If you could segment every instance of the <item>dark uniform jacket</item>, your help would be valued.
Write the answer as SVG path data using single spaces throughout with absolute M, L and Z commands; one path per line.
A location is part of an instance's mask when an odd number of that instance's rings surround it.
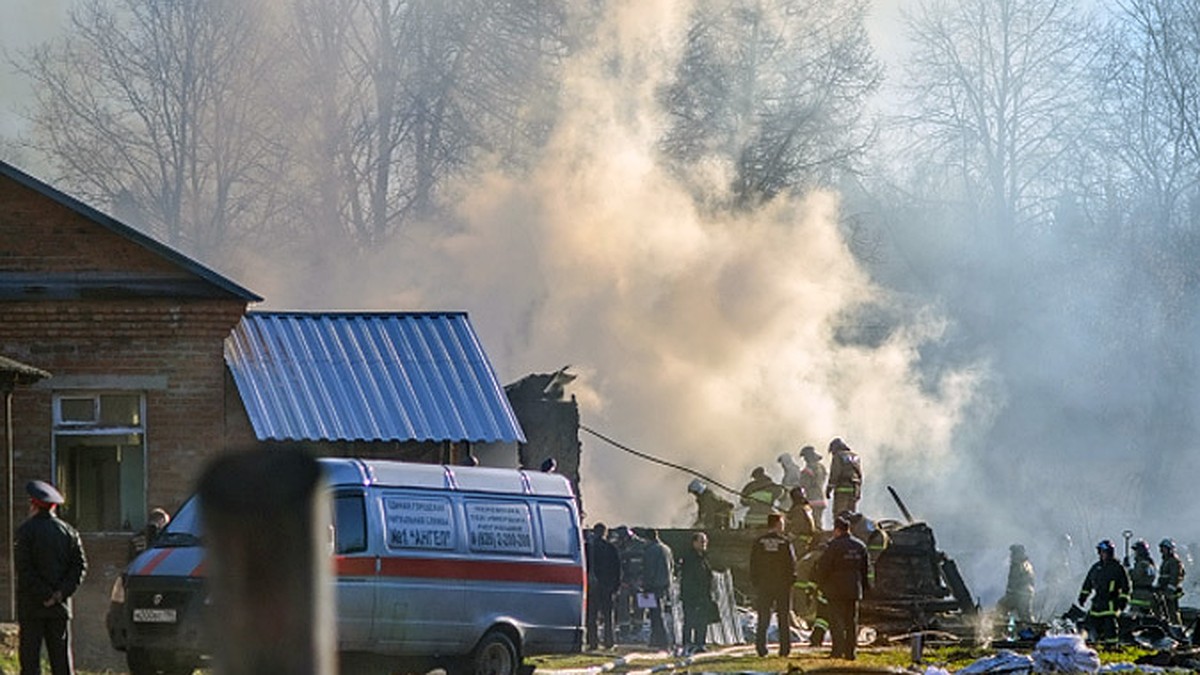
M 847 533 L 830 541 L 817 563 L 814 572 L 815 579 L 825 597 L 836 600 L 859 600 L 869 588 L 867 549 L 863 542 Z
M 613 544 L 602 538 L 589 536 L 585 544 L 590 586 L 588 591 L 600 595 L 612 595 L 620 585 L 621 577 L 621 562 L 617 549 Z
M 697 606 L 710 600 L 713 581 L 712 576 L 712 569 L 706 554 L 690 548 L 677 561 L 680 578 L 680 599 L 686 605 L 696 604 Z
M 791 541 L 781 534 L 771 531 L 759 537 L 755 542 L 751 551 L 750 562 L 750 572 L 752 584 L 758 592 L 771 592 L 790 588 L 795 580 L 795 570 L 796 558 Z
M 44 618 L 71 618 L 71 597 L 81 583 L 86 573 L 87 565 L 79 534 L 67 523 L 49 511 L 40 511 L 20 525 L 15 534 L 15 564 L 17 576 L 17 593 L 18 615 L 21 619 Z M 57 590 L 63 600 L 48 607 L 43 605 Z
M 1089 595 L 1093 593 L 1090 612 L 1095 615 L 1116 615 L 1127 605 L 1130 588 L 1130 581 L 1126 569 L 1114 559 L 1098 560 L 1089 570 L 1082 586 L 1079 598 L 1080 606 L 1085 603 Z

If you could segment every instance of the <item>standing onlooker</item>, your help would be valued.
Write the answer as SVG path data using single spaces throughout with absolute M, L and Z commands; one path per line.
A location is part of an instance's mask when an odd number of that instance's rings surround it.
M 825 493 L 827 498 L 832 496 L 833 504 L 833 514 L 835 518 L 847 512 L 856 512 L 861 493 L 862 476 L 861 461 L 857 454 L 839 438 L 834 438 L 828 446 L 832 456 L 828 482 Z
M 72 613 L 71 598 L 85 576 L 87 565 L 79 534 L 57 515 L 57 506 L 65 501 L 59 490 L 45 482 L 36 480 L 28 483 L 26 489 L 30 496 L 29 518 L 15 532 L 15 563 L 17 578 L 17 615 L 19 627 L 19 655 L 21 675 L 37 675 L 41 673 L 40 662 L 41 646 L 45 643 L 53 675 L 70 675 L 74 672 L 70 628 Z
M 685 652 L 688 654 L 705 651 L 708 625 L 718 620 L 715 612 L 716 606 L 712 599 L 712 569 L 707 556 L 707 535 L 701 531 L 693 534 L 690 548 L 677 561 L 680 578 L 680 600 L 683 607 L 683 633 L 682 640 Z
M 866 545 L 850 534 L 850 524 L 845 518 L 837 517 L 834 521 L 834 537 L 829 543 L 816 565 L 815 576 L 822 593 L 828 602 L 828 617 L 832 642 L 832 657 L 854 660 L 856 656 L 858 625 L 858 607 L 865 591 L 869 589 L 868 556 Z
M 1182 585 L 1185 575 L 1185 570 L 1182 562 L 1175 551 L 1175 544 L 1171 539 L 1165 538 L 1159 544 L 1161 559 L 1158 570 L 1158 577 L 1156 588 L 1161 595 L 1163 600 L 1164 619 L 1170 623 L 1177 625 L 1181 623 L 1181 616 L 1179 610 L 1179 600 L 1183 594 Z
M 155 508 L 150 511 L 146 525 L 138 532 L 131 537 L 129 543 L 129 556 L 130 561 L 151 546 L 158 536 L 171 520 L 168 512 L 161 508 Z
M 646 531 L 646 545 L 644 557 L 643 582 L 643 591 L 653 596 L 653 603 L 649 610 L 650 634 L 648 643 L 651 648 L 666 648 L 670 647 L 663 616 L 664 605 L 669 599 L 670 586 L 673 573 L 673 557 L 669 548 L 659 540 L 658 530 L 651 528 Z
M 784 536 L 784 519 L 781 514 L 773 513 L 767 517 L 767 532 L 756 539 L 750 554 L 750 574 L 755 593 L 755 607 L 757 614 L 756 649 L 759 656 L 767 656 L 766 635 L 773 609 L 776 617 L 779 636 L 779 655 L 785 657 L 790 654 L 791 640 L 791 592 L 795 577 L 796 558 L 791 541 Z
M 616 528 L 616 544 L 621 564 L 621 580 L 616 598 L 618 624 L 627 640 L 631 639 L 642 631 L 646 611 L 638 606 L 637 596 L 642 587 L 644 567 L 644 557 L 646 542 L 627 526 L 622 525 Z
M 827 484 L 828 472 L 821 462 L 822 458 L 811 445 L 805 445 L 800 452 L 801 458 L 805 461 L 805 465 L 801 470 L 801 482 L 800 487 L 804 489 L 809 505 L 812 510 L 812 518 L 817 531 L 823 530 L 823 514 L 827 505 L 824 493 Z
M 596 523 L 593 527 L 590 535 L 585 543 L 585 551 L 588 569 L 587 615 L 586 621 L 587 635 L 589 649 L 596 650 L 599 644 L 598 622 L 602 622 L 604 626 L 604 646 L 611 649 L 615 643 L 615 619 L 614 596 L 620 584 L 621 564 L 616 547 L 606 539 L 607 527 L 602 523 Z

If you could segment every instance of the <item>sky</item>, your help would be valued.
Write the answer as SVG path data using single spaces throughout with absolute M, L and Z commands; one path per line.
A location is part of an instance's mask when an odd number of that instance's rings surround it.
M 67 0 L 6 0 L 0 3 L 0 46 L 3 50 L 3 56 L 28 48 L 57 34 L 66 19 Z M 30 93 L 28 85 L 13 70 L 6 57 L 0 68 L 0 137 L 10 137 L 23 128 L 19 113 L 20 106 Z

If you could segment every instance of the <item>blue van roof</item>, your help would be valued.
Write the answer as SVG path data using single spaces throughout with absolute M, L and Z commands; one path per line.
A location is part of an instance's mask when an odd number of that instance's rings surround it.
M 570 482 L 560 474 L 491 467 L 469 467 L 414 463 L 384 460 L 369 460 L 346 458 L 320 458 L 320 462 L 331 486 L 357 485 L 361 486 L 404 487 L 461 491 L 569 497 L 575 497 Z

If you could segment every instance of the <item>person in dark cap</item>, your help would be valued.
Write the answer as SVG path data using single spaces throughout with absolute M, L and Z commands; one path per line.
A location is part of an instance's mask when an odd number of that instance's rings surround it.
M 866 546 L 850 532 L 850 521 L 840 516 L 834 520 L 834 535 L 817 562 L 814 572 L 815 581 L 828 602 L 827 610 L 832 643 L 832 658 L 856 659 L 859 602 L 869 587 L 869 560 Z
M 768 654 L 767 635 L 772 610 L 775 614 L 779 640 L 779 656 L 786 657 L 790 654 L 791 642 L 791 593 L 795 579 L 796 558 L 793 544 L 784 534 L 786 527 L 783 514 L 773 513 L 767 517 L 767 532 L 756 539 L 750 553 L 749 565 L 750 577 L 755 594 L 754 607 L 757 614 L 757 624 L 755 632 L 755 645 L 758 656 L 763 657 Z
M 600 643 L 599 625 L 604 624 L 604 638 L 603 643 L 606 648 L 614 648 L 616 628 L 614 597 L 620 585 L 621 577 L 621 562 L 617 548 L 607 540 L 607 527 L 602 523 L 596 523 L 585 542 L 585 551 L 588 575 L 586 626 L 588 648 L 595 651 Z
M 41 673 L 40 662 L 41 646 L 45 643 L 53 675 L 71 675 L 74 671 L 69 625 L 72 614 L 71 598 L 86 574 L 87 565 L 80 537 L 76 530 L 57 516 L 57 507 L 66 501 L 58 490 L 44 481 L 36 480 L 28 482 L 26 489 L 30 496 L 29 517 L 16 531 L 14 556 L 17 578 L 17 614 L 19 629 L 19 658 L 21 675 L 37 675 Z

